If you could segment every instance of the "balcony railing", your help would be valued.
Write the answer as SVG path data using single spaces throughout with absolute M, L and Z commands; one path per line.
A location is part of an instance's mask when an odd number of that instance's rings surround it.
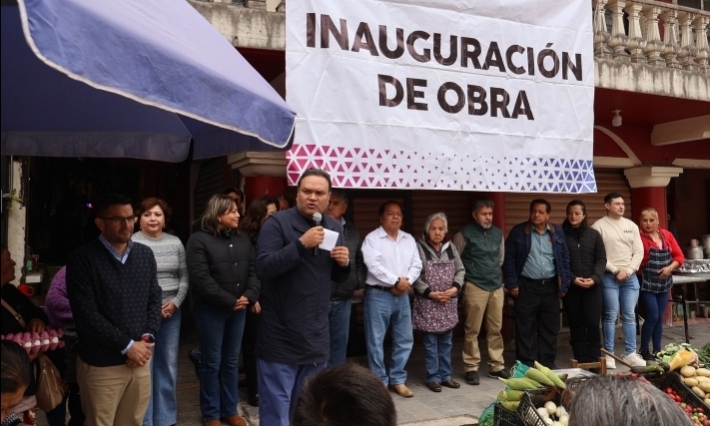
M 699 71 L 710 74 L 710 67 L 708 63 L 710 52 L 707 33 L 710 22 L 710 12 L 651 0 L 592 0 L 594 11 L 594 53 L 596 58 L 617 60 L 692 71 Z

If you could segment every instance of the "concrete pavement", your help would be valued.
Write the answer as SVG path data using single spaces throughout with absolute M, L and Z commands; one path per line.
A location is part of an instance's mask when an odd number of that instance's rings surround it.
M 408 364 L 409 377 L 407 384 L 414 393 L 413 398 L 402 398 L 392 393 L 397 408 L 398 422 L 403 425 L 432 426 L 460 426 L 476 424 L 476 420 L 485 407 L 494 401 L 496 395 L 503 386 L 499 380 L 486 377 L 487 367 L 484 362 L 479 371 L 481 383 L 478 387 L 465 384 L 463 377 L 463 366 L 461 358 L 461 349 L 463 340 L 460 336 L 454 340 L 454 347 L 452 355 L 454 370 L 453 378 L 462 384 L 460 389 L 443 388 L 442 393 L 434 393 L 425 386 L 423 381 L 425 376 L 422 345 L 416 343 Z M 199 384 L 192 365 L 187 356 L 188 351 L 196 345 L 197 340 L 194 330 L 190 328 L 184 328 L 181 336 L 178 387 L 178 425 L 197 426 L 201 425 L 199 402 Z M 690 326 L 690 342 L 695 347 L 701 347 L 710 340 L 710 319 L 697 319 Z M 560 346 L 558 351 L 557 364 L 559 368 L 570 368 L 571 349 L 568 344 L 568 336 L 562 332 L 559 340 Z M 252 426 L 259 426 L 258 409 L 250 406 L 246 402 L 246 391 L 242 388 L 239 411 Z M 664 330 L 663 344 L 685 341 L 682 322 Z M 617 333 L 616 348 L 617 354 L 623 351 L 623 337 L 619 329 Z M 514 352 L 505 351 L 506 366 L 511 367 L 514 362 Z M 349 360 L 366 365 L 366 357 L 356 357 Z M 611 372 L 628 370 L 617 362 L 618 369 Z M 42 413 L 38 417 L 38 424 L 45 424 Z M 484 360 L 486 359 L 485 342 L 482 341 Z

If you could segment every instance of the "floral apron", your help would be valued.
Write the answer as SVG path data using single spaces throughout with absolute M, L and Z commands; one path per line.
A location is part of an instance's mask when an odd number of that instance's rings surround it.
M 452 298 L 445 304 L 417 295 L 413 301 L 413 329 L 431 333 L 440 333 L 448 331 L 454 328 L 458 321 L 457 298 Z M 453 258 L 453 251 L 449 248 L 447 252 L 450 260 L 433 260 L 430 251 L 424 248 L 426 258 L 424 280 L 432 291 L 446 291 L 452 287 L 455 275 L 455 264 Z

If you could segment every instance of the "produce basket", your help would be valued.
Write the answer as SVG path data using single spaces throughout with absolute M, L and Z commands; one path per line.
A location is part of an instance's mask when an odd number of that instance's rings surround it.
M 662 391 L 669 387 L 675 391 L 682 398 L 682 402 L 689 404 L 694 407 L 701 407 L 706 409 L 710 408 L 703 401 L 703 400 L 684 384 L 678 373 L 669 373 L 664 375 L 664 379 L 660 382 L 659 387 Z
M 546 426 L 546 424 L 537 411 L 537 408 L 543 406 L 545 402 L 552 401 L 557 405 L 560 405 L 560 394 L 557 390 L 557 388 L 545 387 L 544 388 L 525 390 L 518 409 L 518 413 L 523 425 L 530 426 Z
M 508 410 L 498 403 L 495 403 L 494 408 L 494 426 L 524 426 L 520 418 L 516 412 Z
M 560 398 L 560 402 L 563 407 L 568 411 L 570 410 L 572 400 L 575 398 L 579 390 L 579 387 L 585 382 L 596 376 L 579 376 L 566 380 L 566 389 L 562 393 Z

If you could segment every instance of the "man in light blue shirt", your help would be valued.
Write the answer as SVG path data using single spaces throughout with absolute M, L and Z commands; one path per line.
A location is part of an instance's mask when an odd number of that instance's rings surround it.
M 410 397 L 414 394 L 405 385 L 407 375 L 405 367 L 413 346 L 413 336 L 410 304 L 408 295 L 409 291 L 421 272 L 422 264 L 414 237 L 400 229 L 403 215 L 401 206 L 395 201 L 387 201 L 380 207 L 379 214 L 381 227 L 371 232 L 365 239 L 362 246 L 364 261 L 368 271 L 365 283 L 364 316 L 369 366 L 381 379 L 389 389 L 403 397 Z M 384 361 L 383 341 L 390 324 L 392 328 L 392 357 L 388 376 Z
M 505 285 L 515 299 L 516 359 L 529 366 L 533 366 L 535 360 L 550 368 L 555 368 L 555 364 L 560 307 L 559 299 L 566 293 L 570 285 L 569 268 L 569 256 L 564 232 L 560 226 L 549 223 L 551 204 L 543 199 L 534 199 L 530 205 L 530 220 L 512 227 L 505 244 L 505 259 L 504 263 Z

